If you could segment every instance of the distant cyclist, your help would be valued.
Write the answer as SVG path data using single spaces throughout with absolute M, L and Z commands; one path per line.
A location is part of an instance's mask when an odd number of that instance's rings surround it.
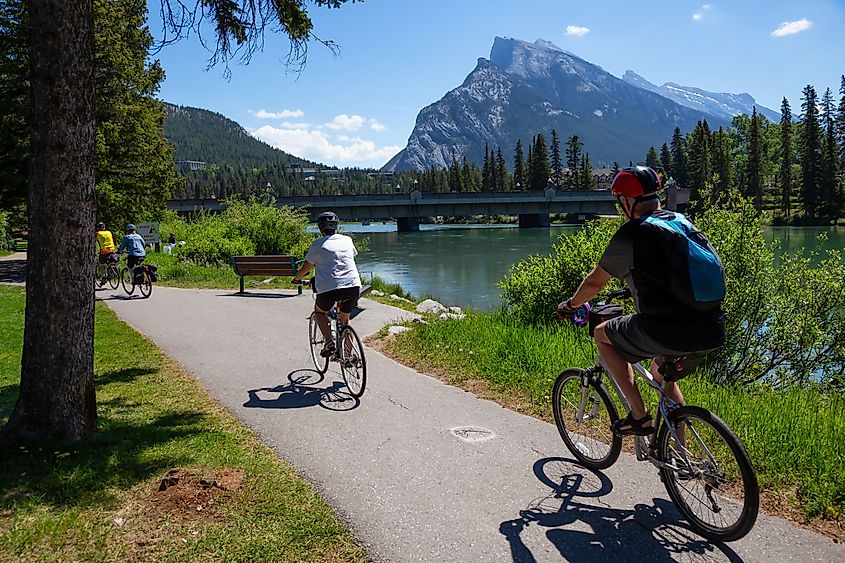
M 350 315 L 357 305 L 361 285 L 361 281 L 354 258 L 358 253 L 351 238 L 337 233 L 339 217 L 334 212 L 326 212 L 318 215 L 317 224 L 322 236 L 312 243 L 305 257 L 305 261 L 292 280 L 293 283 L 300 283 L 302 279 L 312 268 L 316 268 L 315 284 L 317 293 L 314 307 L 315 319 L 324 337 L 325 345 L 321 353 L 324 357 L 331 356 L 335 351 L 335 343 L 331 337 L 331 330 L 326 313 L 337 303 L 340 313 L 340 320 L 343 325 L 349 324 Z
M 133 223 L 126 225 L 126 233 L 118 249 L 118 254 L 127 251 L 128 255 L 127 262 L 127 268 L 131 271 L 138 265 L 143 263 L 146 255 L 145 246 L 145 242 L 142 236 L 136 233 L 136 227 Z
M 108 263 L 117 261 L 117 256 L 115 252 L 115 245 L 113 235 L 106 227 L 102 221 L 96 224 L 96 232 L 95 237 L 99 252 L 98 263 L 98 270 L 99 286 L 105 285 L 105 270 Z
M 659 177 L 653 169 L 642 166 L 624 168 L 614 179 L 610 191 L 629 220 L 617 230 L 597 265 L 584 279 L 573 296 L 558 306 L 559 311 L 569 313 L 596 296 L 613 277 L 625 280 L 633 295 L 638 313 L 613 318 L 597 326 L 594 335 L 604 365 L 619 385 L 631 405 L 631 414 L 614 424 L 613 431 L 621 435 L 646 435 L 652 432 L 651 422 L 634 379 L 631 363 L 654 357 L 650 371 L 661 384 L 664 378 L 659 370 L 668 359 L 683 357 L 684 372 L 690 371 L 703 360 L 707 352 L 722 346 L 725 338 L 724 321 L 720 304 L 724 294 L 724 274 L 721 263 L 706 238 L 681 214 L 661 209 L 657 193 L 662 187 Z M 701 254 L 711 253 L 717 270 L 713 276 L 698 276 L 686 282 L 698 287 L 712 280 L 714 285 L 713 300 L 698 306 L 679 291 L 677 281 L 684 277 L 673 271 L 673 265 L 693 263 L 685 245 L 662 244 L 673 232 L 683 232 L 696 241 Z M 683 396 L 677 384 L 672 382 L 668 390 L 669 397 L 679 404 L 683 404 Z

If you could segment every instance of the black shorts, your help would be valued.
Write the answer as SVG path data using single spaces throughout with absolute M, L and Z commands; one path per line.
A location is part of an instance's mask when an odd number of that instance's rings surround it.
M 629 363 L 636 363 L 645 359 L 653 358 L 661 365 L 668 359 L 684 357 L 683 364 L 685 373 L 689 373 L 702 362 L 709 352 L 714 348 L 702 350 L 677 350 L 664 346 L 657 342 L 643 329 L 640 317 L 637 313 L 613 318 L 607 321 L 604 328 L 605 333 L 616 351 Z
M 316 305 L 321 311 L 328 312 L 337 302 L 340 311 L 347 314 L 351 314 L 358 302 L 360 291 L 360 286 L 349 287 L 341 288 L 322 293 L 316 295 Z
M 131 269 L 132 268 L 143 263 L 145 259 L 145 256 L 127 256 L 127 268 Z
M 104 264 L 113 263 L 118 261 L 118 258 L 115 252 L 111 252 L 107 254 L 99 254 L 99 263 Z

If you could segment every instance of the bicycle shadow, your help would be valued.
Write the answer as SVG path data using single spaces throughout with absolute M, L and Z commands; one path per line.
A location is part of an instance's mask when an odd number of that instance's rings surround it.
M 279 409 L 292 409 L 318 406 L 325 409 L 335 411 L 348 411 L 357 408 L 360 403 L 359 399 L 352 396 L 342 381 L 335 381 L 325 388 L 318 385 L 324 381 L 324 376 L 315 370 L 305 369 L 299 369 L 288 374 L 288 383 L 275 386 L 248 390 L 249 399 L 242 406 L 250 408 Z
M 223 293 L 215 295 L 218 297 L 231 297 L 246 298 L 269 299 L 282 299 L 299 297 L 300 295 L 293 293 L 277 293 L 254 291 L 249 291 L 242 293 L 238 292 L 234 293 Z
M 534 462 L 534 475 L 551 489 L 548 495 L 532 500 L 525 509 L 518 512 L 520 517 L 500 523 L 500 532 L 510 544 L 513 562 L 532 563 L 537 560 L 520 536 L 530 526 L 548 527 L 545 536 L 565 560 L 593 562 L 618 561 L 647 561 L 654 563 L 682 560 L 717 560 L 742 561 L 741 557 L 729 547 L 702 539 L 681 523 L 681 516 L 668 500 L 656 498 L 652 506 L 637 504 L 631 509 L 614 509 L 600 499 L 613 491 L 612 483 L 605 474 L 583 468 L 573 460 L 562 458 L 545 458 Z M 576 497 L 598 499 L 599 505 L 575 501 Z M 583 531 L 584 524 L 592 531 Z

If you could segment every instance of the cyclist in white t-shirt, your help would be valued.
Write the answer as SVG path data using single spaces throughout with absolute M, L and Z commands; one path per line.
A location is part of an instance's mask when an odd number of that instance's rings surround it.
M 315 309 L 315 319 L 325 338 L 326 345 L 321 353 L 325 357 L 333 355 L 335 349 L 335 344 L 331 337 L 331 329 L 326 313 L 337 303 L 340 316 L 340 320 L 343 325 L 349 324 L 350 315 L 357 305 L 361 284 L 360 278 L 354 258 L 358 253 L 351 238 L 337 233 L 339 217 L 334 212 L 326 212 L 318 215 L 317 224 L 322 236 L 312 243 L 305 257 L 305 262 L 291 281 L 297 285 L 312 268 L 316 268 L 315 284 L 316 290 Z

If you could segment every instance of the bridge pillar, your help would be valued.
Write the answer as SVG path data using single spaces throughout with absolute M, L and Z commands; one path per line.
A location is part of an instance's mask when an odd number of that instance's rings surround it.
M 550 219 L 548 213 L 534 213 L 530 214 L 518 214 L 519 228 L 550 227 Z
M 420 231 L 419 224 L 419 217 L 397 217 L 397 228 L 398 232 L 416 232 Z

